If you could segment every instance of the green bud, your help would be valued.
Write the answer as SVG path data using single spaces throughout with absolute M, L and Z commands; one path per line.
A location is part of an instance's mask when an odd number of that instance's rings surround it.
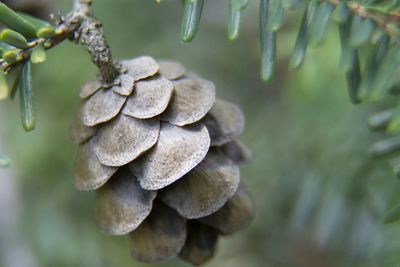
M 51 38 L 55 36 L 56 34 L 55 30 L 53 30 L 55 29 L 49 26 L 41 28 L 37 32 L 37 36 L 41 38 Z
M 5 29 L 1 31 L 0 36 L 0 40 L 8 44 L 21 49 L 24 49 L 29 47 L 28 43 L 25 37 L 19 33 L 9 29 Z
M 43 63 L 46 59 L 46 51 L 43 45 L 37 45 L 37 46 L 33 48 L 31 53 L 30 60 L 31 62 L 35 64 L 38 63 Z
M 36 36 L 40 38 L 51 38 L 55 36 L 56 34 L 55 30 L 48 22 L 34 17 L 24 13 L 19 13 L 19 15 L 20 15 L 35 27 L 36 31 Z
M 13 64 L 17 62 L 18 61 L 18 57 L 20 50 L 16 49 L 11 49 L 4 51 L 2 54 L 2 59 L 8 63 L 9 64 Z

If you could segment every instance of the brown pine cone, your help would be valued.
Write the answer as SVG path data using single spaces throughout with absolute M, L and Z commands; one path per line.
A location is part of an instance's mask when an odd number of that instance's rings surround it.
M 236 139 L 244 128 L 244 117 L 240 109 L 235 105 L 215 98 L 215 85 L 193 73 L 187 72 L 181 64 L 170 61 L 156 61 L 150 57 L 146 56 L 121 62 L 123 73 L 119 76 L 117 85 L 108 88 L 98 80 L 90 82 L 83 87 L 80 94 L 83 103 L 71 128 L 71 137 L 79 145 L 73 184 L 81 191 L 96 190 L 95 222 L 98 227 L 104 234 L 117 235 L 129 234 L 131 255 L 137 260 L 149 263 L 161 262 L 177 255 L 194 264 L 200 264 L 213 256 L 218 236 L 231 234 L 246 227 L 252 219 L 253 203 L 240 181 L 239 164 L 247 162 L 251 154 L 248 148 Z

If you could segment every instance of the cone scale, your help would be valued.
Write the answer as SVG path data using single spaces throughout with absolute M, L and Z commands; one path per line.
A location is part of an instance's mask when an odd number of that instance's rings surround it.
M 128 235 L 130 253 L 135 260 L 148 263 L 162 262 L 177 256 L 195 265 L 203 263 L 213 257 L 218 237 L 234 233 L 247 227 L 253 216 L 253 203 L 240 178 L 239 164 L 248 162 L 252 152 L 237 139 L 244 128 L 244 117 L 240 108 L 231 103 L 216 99 L 215 84 L 187 70 L 182 64 L 172 61 L 157 61 L 147 55 L 139 58 L 121 61 L 122 72 L 112 87 L 102 84 L 100 80 L 91 81 L 82 87 L 80 94 L 82 103 L 71 127 L 71 137 L 78 146 L 73 185 L 80 191 L 96 191 L 95 222 L 100 231 L 109 235 Z M 202 229 L 194 234 L 194 229 Z M 208 237 L 210 241 L 202 244 Z

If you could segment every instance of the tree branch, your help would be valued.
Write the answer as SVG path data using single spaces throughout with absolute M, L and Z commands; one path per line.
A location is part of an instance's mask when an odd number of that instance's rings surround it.
M 68 16 L 65 22 L 67 26 L 74 28 L 74 25 L 79 24 L 78 28 L 73 30 L 73 40 L 80 42 L 86 49 L 90 55 L 93 62 L 99 69 L 104 81 L 108 83 L 112 82 L 119 74 L 119 70 L 113 61 L 111 51 L 109 45 L 108 45 L 103 32 L 101 23 L 95 19 L 91 8 L 92 0 L 74 0 L 74 4 L 73 11 Z
M 112 83 L 117 76 L 119 75 L 120 71 L 113 60 L 110 48 L 106 40 L 103 32 L 101 23 L 95 19 L 91 6 L 92 4 L 92 0 L 74 0 L 72 11 L 64 18 L 63 17 L 57 18 L 56 22 L 57 28 L 55 37 L 48 39 L 44 39 L 40 38 L 30 43 L 30 47 L 20 52 L 17 62 L 9 64 L 2 60 L 0 63 L 4 71 L 8 72 L 17 66 L 22 64 L 30 59 L 30 50 L 34 47 L 42 43 L 46 49 L 50 49 L 67 39 L 82 44 L 90 55 L 93 63 L 97 66 L 105 83 Z
M 348 7 L 351 12 L 356 15 L 364 18 L 368 18 L 374 21 L 378 27 L 382 28 L 385 31 L 394 39 L 400 38 L 397 31 L 393 31 L 388 24 L 393 23 L 400 26 L 400 12 L 398 11 L 392 13 L 386 14 L 375 12 L 370 11 L 360 3 L 353 1 L 346 1 Z M 334 5 L 338 5 L 342 2 L 339 0 L 326 0 Z

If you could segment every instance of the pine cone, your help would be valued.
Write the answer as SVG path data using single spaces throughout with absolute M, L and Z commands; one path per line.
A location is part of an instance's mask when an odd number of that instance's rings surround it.
M 91 81 L 83 87 L 80 94 L 83 103 L 71 128 L 71 137 L 79 145 L 73 184 L 81 191 L 96 190 L 95 222 L 103 233 L 113 235 L 129 235 L 131 255 L 137 260 L 149 263 L 161 262 L 177 255 L 194 264 L 200 264 L 212 257 L 218 236 L 231 234 L 246 227 L 252 218 L 252 200 L 240 182 L 239 164 L 247 162 L 251 154 L 246 146 L 236 139 L 243 130 L 244 118 L 240 109 L 235 105 L 215 98 L 214 84 L 186 70 L 181 64 L 170 61 L 157 61 L 146 56 L 121 62 L 123 72 L 119 77 L 119 83 L 109 88 L 99 80 Z

